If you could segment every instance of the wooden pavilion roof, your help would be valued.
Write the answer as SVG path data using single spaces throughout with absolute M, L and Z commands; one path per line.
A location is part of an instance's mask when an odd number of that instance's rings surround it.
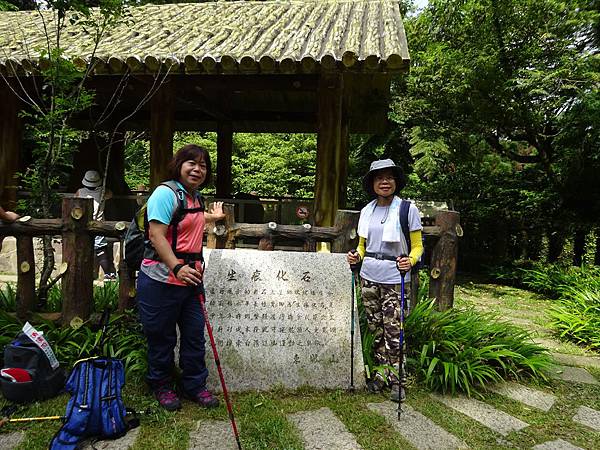
M 390 0 L 286 0 L 280 1 L 242 1 L 155 5 L 128 8 L 128 20 L 115 27 L 101 43 L 96 53 L 95 74 L 124 73 L 128 68 L 135 73 L 148 73 L 166 67 L 173 73 L 265 73 L 308 74 L 323 71 L 338 71 L 396 73 L 408 70 L 409 58 L 406 38 L 397 2 Z M 33 72 L 39 63 L 39 49 L 47 46 L 43 24 L 56 20 L 53 11 L 0 12 L 0 68 L 8 74 Z M 80 63 L 89 62 L 93 47 L 91 36 L 80 28 L 68 26 L 62 38 L 65 55 Z

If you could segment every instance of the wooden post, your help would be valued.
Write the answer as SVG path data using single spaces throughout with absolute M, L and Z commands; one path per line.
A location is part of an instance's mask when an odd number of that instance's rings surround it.
M 0 80 L 0 111 L 0 168 L 0 204 L 4 209 L 11 210 L 15 208 L 16 204 L 16 188 L 15 175 L 18 169 L 22 140 L 22 121 L 19 116 L 20 102 L 8 85 L 6 80 Z
M 419 270 L 411 271 L 411 279 L 410 284 L 411 288 L 409 300 L 409 311 L 413 310 L 417 303 L 418 297 L 418 292 L 420 283 L 419 276 Z
M 357 246 L 358 242 L 357 228 L 360 212 L 348 210 L 337 210 L 334 227 L 340 230 L 340 234 L 338 238 L 333 241 L 331 251 L 334 253 L 346 253 Z
M 453 307 L 455 277 L 456 273 L 458 250 L 458 234 L 462 234 L 459 222 L 460 216 L 458 212 L 452 211 L 441 211 L 436 216 L 436 226 L 438 226 L 440 231 L 440 236 L 432 251 L 430 267 L 430 274 L 429 297 L 435 298 L 439 310 L 445 310 Z
M 119 299 L 118 310 L 123 311 L 134 306 L 134 301 L 136 293 L 135 288 L 135 280 L 125 261 L 123 248 L 125 242 L 121 241 L 120 249 L 121 249 L 118 269 L 119 283 Z
M 223 209 L 226 216 L 224 220 L 208 224 L 207 229 L 207 248 L 214 249 L 235 249 L 235 237 L 231 230 L 235 222 L 234 211 L 234 205 L 227 203 L 223 205 Z
M 322 73 L 319 80 L 318 95 L 318 126 L 317 149 L 317 161 L 315 185 L 315 203 L 314 208 L 315 225 L 322 226 L 333 226 L 336 212 L 345 202 L 348 156 L 347 148 L 348 136 L 348 119 L 343 107 L 343 83 L 341 74 L 333 73 Z
M 35 285 L 35 263 L 33 243 L 33 238 L 30 236 L 20 235 L 16 237 L 17 259 L 17 267 L 18 273 L 16 298 L 17 296 L 17 304 L 16 311 L 18 319 L 25 320 L 29 315 L 29 313 L 36 310 Z
M 152 188 L 168 178 L 167 166 L 173 155 L 174 113 L 174 96 L 173 91 L 169 84 L 164 84 L 151 99 L 151 108 L 150 130 L 151 134 L 150 151 L 150 183 Z
M 63 302 L 62 307 L 62 324 L 69 324 L 73 318 L 78 317 L 84 320 L 88 319 L 92 310 L 93 302 L 93 263 L 94 259 L 93 236 L 87 232 L 87 223 L 92 219 L 93 209 L 93 200 L 88 198 L 64 198 L 62 205 L 62 217 L 64 229 L 62 236 L 62 244 L 63 262 L 67 262 L 68 269 L 62 281 Z
M 232 160 L 233 138 L 232 124 L 230 122 L 218 121 L 217 138 L 217 165 L 216 188 L 216 197 L 221 198 L 228 198 L 231 196 L 232 182 Z

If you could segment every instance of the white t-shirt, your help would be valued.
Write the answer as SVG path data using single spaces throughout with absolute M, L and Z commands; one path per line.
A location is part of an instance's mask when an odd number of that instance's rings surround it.
M 94 206 L 93 219 L 99 221 L 104 220 L 103 209 L 100 209 L 101 192 L 101 188 L 99 187 L 95 189 L 90 189 L 86 187 L 82 187 L 75 193 L 75 197 L 84 198 L 92 198 Z M 105 236 L 97 235 L 94 239 L 94 247 L 97 249 L 107 245 Z
M 383 242 L 382 237 L 384 225 L 388 220 L 395 220 L 400 228 L 400 222 L 399 215 L 392 217 L 389 216 L 389 208 L 386 206 L 376 206 L 374 210 L 369 223 L 368 234 L 366 242 L 366 252 L 371 253 L 377 253 L 392 256 L 398 256 L 404 254 L 408 255 L 408 246 L 403 233 L 400 233 L 400 241 L 394 242 Z M 385 260 L 381 260 L 369 257 L 365 257 L 362 266 L 360 274 L 362 278 L 374 282 L 385 284 L 397 284 L 401 283 L 401 276 L 399 271 L 397 270 L 395 261 Z M 408 223 L 410 232 L 422 229 L 420 215 L 417 207 L 411 202 L 408 215 Z M 410 282 L 410 270 L 405 276 L 405 282 Z

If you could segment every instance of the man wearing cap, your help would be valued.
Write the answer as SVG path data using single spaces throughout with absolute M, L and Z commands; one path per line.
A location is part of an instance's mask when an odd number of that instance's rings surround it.
M 400 222 L 400 206 L 402 201 L 396 194 L 406 185 L 406 179 L 401 169 L 390 159 L 376 160 L 371 164 L 370 169 L 363 179 L 363 188 L 374 199 L 361 210 L 358 227 L 359 245 L 356 251 L 348 252 L 347 259 L 350 264 L 362 263 L 360 273 L 363 305 L 366 313 L 369 329 L 374 336 L 374 353 L 378 364 L 398 367 L 399 355 L 400 315 L 400 297 L 401 271 L 405 272 L 405 299 L 410 297 L 410 270 L 417 262 L 423 252 L 421 233 L 422 228 L 419 211 L 415 205 L 411 203 L 408 210 L 408 227 L 410 234 L 410 243 L 407 243 Z M 386 369 L 386 378 L 378 372 L 368 383 L 368 389 L 373 392 L 381 391 L 389 383 L 391 390 L 391 400 L 399 401 L 400 393 L 398 376 Z
M 87 170 L 82 180 L 83 187 L 76 191 L 75 197 L 84 198 L 92 198 L 94 203 L 94 212 L 93 216 L 94 220 L 104 220 L 103 208 L 101 206 L 101 197 L 102 193 L 100 187 L 102 184 L 102 180 L 98 172 L 94 170 Z M 99 235 L 95 237 L 94 246 L 96 259 L 95 268 L 99 264 L 102 268 L 104 272 L 104 280 L 109 281 L 116 280 L 116 272 L 114 264 L 112 260 L 112 252 L 108 252 L 108 245 L 105 236 Z M 112 195 L 108 189 L 105 193 L 105 199 L 110 199 Z

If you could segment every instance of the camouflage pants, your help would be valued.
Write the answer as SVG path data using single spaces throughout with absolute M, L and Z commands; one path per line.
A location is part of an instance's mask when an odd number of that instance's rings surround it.
M 373 349 L 376 361 L 380 365 L 392 365 L 397 371 L 399 356 L 399 344 L 401 327 L 400 322 L 400 297 L 401 285 L 381 284 L 362 279 L 362 301 L 368 323 L 368 329 L 374 337 Z M 408 300 L 410 296 L 410 283 L 405 283 L 405 318 L 408 313 Z M 393 384 L 398 383 L 397 375 L 386 369 L 387 380 Z M 378 378 L 382 379 L 381 374 L 376 374 Z

